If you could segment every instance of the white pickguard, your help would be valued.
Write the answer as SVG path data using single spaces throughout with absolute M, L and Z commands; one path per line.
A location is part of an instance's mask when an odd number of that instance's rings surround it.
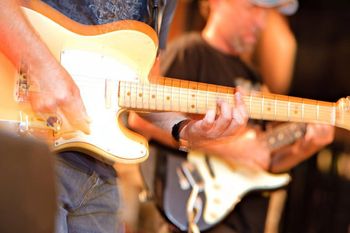
M 191 163 L 195 164 L 201 175 L 204 181 L 204 190 L 207 201 L 204 210 L 203 216 L 205 221 L 209 224 L 215 224 L 221 221 L 227 214 L 233 210 L 236 205 L 247 192 L 254 190 L 269 190 L 278 188 L 289 183 L 291 177 L 287 174 L 271 174 L 259 169 L 254 169 L 250 167 L 246 167 L 239 165 L 234 168 L 227 165 L 219 159 L 212 156 L 210 157 L 210 161 L 215 177 L 212 177 L 206 164 L 205 157 L 202 153 L 198 153 L 192 150 L 188 155 L 188 159 Z
M 102 150 L 113 155 L 127 155 L 129 160 L 135 160 L 148 155 L 147 149 L 144 144 L 138 143 L 124 136 L 123 132 L 117 121 L 119 108 L 117 103 L 118 83 L 119 79 L 124 80 L 139 82 L 137 73 L 131 68 L 112 57 L 102 56 L 101 54 L 82 50 L 67 50 L 62 52 L 61 59 L 61 63 L 71 75 L 78 86 L 88 114 L 91 120 L 90 125 L 91 134 L 87 135 L 82 133 L 76 132 L 74 137 L 68 139 L 64 138 L 58 138 L 55 142 L 55 147 L 59 147 L 65 144 L 82 142 L 93 145 Z

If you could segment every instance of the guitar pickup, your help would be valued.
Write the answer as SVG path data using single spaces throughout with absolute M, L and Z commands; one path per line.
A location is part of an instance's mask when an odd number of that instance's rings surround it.
M 199 192 L 202 192 L 204 189 L 204 181 L 200 173 L 195 165 L 189 162 L 185 162 L 181 164 L 181 169 L 188 183 L 193 187 L 196 185 L 198 186 L 199 190 Z
M 190 184 L 184 174 L 181 168 L 177 166 L 176 171 L 177 174 L 180 187 L 183 190 L 188 190 L 190 188 Z
M 113 83 L 114 82 L 110 79 L 105 79 L 105 107 L 106 109 L 110 109 L 112 104 Z

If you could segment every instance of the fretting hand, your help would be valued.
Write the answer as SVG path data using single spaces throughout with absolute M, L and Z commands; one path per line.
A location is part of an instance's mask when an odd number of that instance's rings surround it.
M 227 103 L 222 101 L 218 101 L 218 109 L 213 109 L 208 111 L 203 119 L 199 120 L 193 120 L 188 123 L 183 129 L 180 133 L 180 138 L 187 140 L 192 150 L 193 149 L 200 149 L 204 145 L 211 141 L 219 138 L 231 136 L 236 134 L 246 127 L 247 122 L 248 118 L 248 114 L 241 96 L 240 92 L 238 92 L 234 95 L 235 101 L 235 105 L 231 106 Z
M 283 148 L 277 151 L 272 155 L 272 159 L 271 170 L 274 172 L 282 172 L 290 169 L 302 161 L 307 159 L 323 147 L 331 143 L 334 139 L 334 133 L 335 129 L 333 126 L 321 124 L 308 124 L 306 133 L 304 137 L 298 141 L 293 145 L 289 147 Z

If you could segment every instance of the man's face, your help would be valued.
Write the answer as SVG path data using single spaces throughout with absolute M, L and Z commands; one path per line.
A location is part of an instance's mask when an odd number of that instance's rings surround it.
M 223 34 L 225 37 L 225 39 L 232 49 L 238 53 L 246 52 L 253 49 L 264 26 L 265 25 L 267 9 L 261 8 L 251 4 L 249 0 L 222 0 L 221 4 L 220 4 L 218 13 L 220 14 L 222 25 Z

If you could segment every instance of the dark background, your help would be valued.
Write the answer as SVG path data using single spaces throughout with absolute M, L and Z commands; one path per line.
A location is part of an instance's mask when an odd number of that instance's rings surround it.
M 335 102 L 341 97 L 345 97 L 350 94 L 350 24 L 350 1 L 346 0 L 327 1 L 323 0 L 318 1 L 301 0 L 298 13 L 290 17 L 290 22 L 298 43 L 298 50 L 294 77 L 290 95 Z M 290 186 L 285 212 L 284 224 L 282 224 L 282 233 L 298 233 L 302 232 L 311 233 L 341 233 L 350 232 L 350 137 L 349 132 L 337 129 L 335 142 L 320 153 L 296 167 L 292 172 L 293 181 Z

